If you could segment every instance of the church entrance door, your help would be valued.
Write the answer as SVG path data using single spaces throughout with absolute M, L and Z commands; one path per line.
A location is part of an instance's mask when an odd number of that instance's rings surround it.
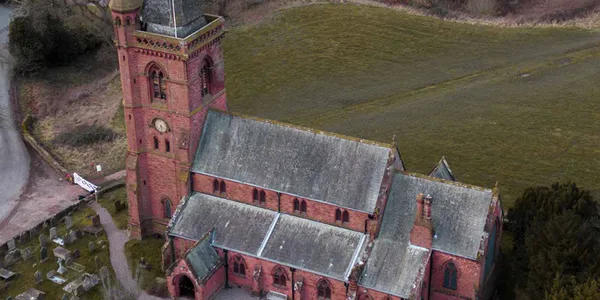
M 193 282 L 186 276 L 184 275 L 180 277 L 179 284 L 179 296 L 182 297 L 193 299 L 195 298 L 195 288 Z

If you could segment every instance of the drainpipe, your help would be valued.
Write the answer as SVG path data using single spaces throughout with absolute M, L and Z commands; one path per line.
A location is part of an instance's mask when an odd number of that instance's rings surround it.
M 344 282 L 344 285 L 346 289 L 346 296 L 348 296 L 349 285 L 348 282 Z
M 292 300 L 295 300 L 295 293 L 294 289 L 295 285 L 294 277 L 294 273 L 296 269 L 292 267 L 290 267 L 291 275 L 291 279 L 292 295 Z
M 430 264 L 429 274 L 428 291 L 428 298 L 426 299 L 430 299 L 431 291 L 431 283 L 433 268 L 433 253 L 431 253 Z
M 277 192 L 278 206 L 278 212 L 281 212 L 280 208 L 281 206 L 281 193 Z
M 225 271 L 225 289 L 228 289 L 229 287 L 228 281 L 229 277 L 228 272 L 228 250 L 224 249 L 223 248 L 224 255 L 225 265 L 224 263 Z
M 169 235 L 169 240 L 171 252 L 171 264 L 174 264 L 175 262 L 175 250 L 173 241 L 173 237 Z M 165 269 L 167 268 L 165 265 Z

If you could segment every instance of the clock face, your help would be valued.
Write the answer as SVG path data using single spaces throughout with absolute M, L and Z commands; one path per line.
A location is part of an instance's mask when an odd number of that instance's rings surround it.
M 154 125 L 157 130 L 162 133 L 166 132 L 168 128 L 168 127 L 165 121 L 161 119 L 157 119 L 154 121 Z

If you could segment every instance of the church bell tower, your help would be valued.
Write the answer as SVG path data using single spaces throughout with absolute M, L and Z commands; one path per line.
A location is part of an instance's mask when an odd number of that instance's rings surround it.
M 204 14 L 201 0 L 111 0 L 110 5 L 112 13 L 122 86 L 124 115 L 127 131 L 128 149 L 126 161 L 126 178 L 129 207 L 129 218 L 128 227 L 133 237 L 138 238 L 153 234 L 164 234 L 170 218 L 181 199 L 190 193 L 190 170 L 209 106 L 227 111 L 223 59 L 221 44 L 224 32 L 224 21 L 222 17 Z

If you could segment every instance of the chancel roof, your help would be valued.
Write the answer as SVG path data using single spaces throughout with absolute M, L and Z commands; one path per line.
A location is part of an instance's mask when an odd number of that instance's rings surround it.
M 169 234 L 192 240 L 200 240 L 204 233 L 214 228 L 214 236 L 213 245 L 296 268 L 305 270 L 341 280 L 345 280 L 360 251 L 364 248 L 365 234 L 330 225 L 272 211 L 262 208 L 216 197 L 211 195 L 195 193 L 184 203 L 171 228 Z
M 446 157 L 442 157 L 438 163 L 434 168 L 429 174 L 430 177 L 432 177 L 449 180 L 453 181 L 457 181 L 453 174 L 445 158 Z
M 394 215 L 409 214 L 411 222 L 414 218 L 416 209 L 416 196 L 420 193 L 431 195 L 432 199 L 431 207 L 434 236 L 432 248 L 437 250 L 471 259 L 476 259 L 487 218 L 493 194 L 491 190 L 438 179 L 429 178 L 425 176 L 397 173 L 394 177 L 385 213 Z M 405 220 L 393 219 L 387 219 L 389 223 L 383 225 L 392 228 L 398 229 L 388 234 L 394 234 L 394 238 L 409 238 L 410 228 L 398 224 Z
M 204 239 L 200 241 L 197 245 L 190 249 L 186 256 L 186 260 L 191 267 L 194 274 L 197 278 L 202 280 L 206 277 L 211 274 L 212 270 L 218 265 L 219 261 L 219 257 L 217 253 L 210 243 L 210 238 L 209 236 Z
M 193 166 L 192 171 L 261 187 L 314 200 L 326 202 L 343 207 L 366 212 L 374 212 L 387 162 L 392 152 L 392 148 L 370 142 L 355 140 L 321 132 L 278 123 L 233 115 L 223 112 L 211 110 L 208 114 Z

